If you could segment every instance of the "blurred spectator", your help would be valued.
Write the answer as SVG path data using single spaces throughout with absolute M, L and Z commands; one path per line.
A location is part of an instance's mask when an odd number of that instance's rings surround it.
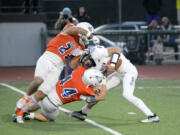
M 156 20 L 152 20 L 150 24 L 148 25 L 148 29 L 153 30 L 157 30 L 158 28 L 158 22 Z
M 30 13 L 34 14 L 38 14 L 38 7 L 39 1 L 37 0 L 24 0 L 24 4 L 23 2 L 24 8 L 24 13 L 26 14 L 30 14 Z
M 159 30 L 160 29 L 157 21 L 156 20 L 152 20 L 150 24 L 148 25 L 148 29 L 151 30 Z M 153 46 L 158 37 L 158 35 L 151 35 L 150 40 L 150 47 L 154 47 Z
M 152 20 L 156 20 L 158 23 L 160 20 L 160 16 L 159 18 L 158 12 L 159 12 L 162 5 L 162 0 L 143 0 L 143 6 L 146 10 L 147 12 L 147 20 L 148 26 L 150 24 Z
M 55 22 L 55 26 L 54 26 L 56 30 L 60 30 L 61 31 L 64 27 L 65 25 L 71 23 L 76 25 L 78 22 L 78 20 L 74 17 L 72 16 L 72 12 L 70 8 L 67 7 L 65 8 L 59 13 L 59 17 L 56 23 Z
M 83 7 L 79 7 L 78 12 L 76 18 L 77 18 L 79 22 L 90 22 L 91 18 L 87 15 L 85 8 L 86 7 L 81 6 Z
M 160 36 L 156 35 L 151 35 L 150 40 L 150 51 L 149 49 L 150 53 L 151 51 L 150 60 L 156 60 L 154 61 L 158 64 L 162 64 L 161 63 L 163 59 L 163 46 L 162 41 Z M 157 21 L 156 20 L 152 20 L 148 27 L 149 30 L 158 30 L 160 29 Z
M 158 37 L 156 41 L 155 41 L 153 46 L 152 49 L 153 56 L 156 63 L 156 64 L 160 65 L 162 63 L 163 57 L 163 45 L 162 41 L 160 37 Z
M 162 38 L 163 43 L 164 47 L 172 47 L 173 48 L 175 53 L 178 53 L 178 45 L 176 41 L 177 35 L 163 35 Z M 167 17 L 162 17 L 161 21 L 162 25 L 161 26 L 161 30 L 175 30 L 174 26 L 172 25 Z M 175 54 L 175 59 L 178 60 L 179 58 L 178 54 Z

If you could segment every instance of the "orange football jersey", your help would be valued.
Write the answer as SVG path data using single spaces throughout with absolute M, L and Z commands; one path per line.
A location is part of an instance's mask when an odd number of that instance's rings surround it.
M 49 51 L 54 53 L 61 57 L 61 58 L 65 64 L 66 60 L 65 57 L 71 53 L 71 52 L 77 48 L 80 48 L 78 49 L 83 50 L 84 48 L 83 46 L 79 44 L 79 36 L 77 35 L 73 35 L 75 36 L 67 35 L 59 34 L 49 42 L 47 46 L 46 51 Z M 70 24 L 68 25 L 67 26 L 67 27 L 72 27 L 73 25 L 71 26 Z
M 95 94 L 95 93 L 92 87 L 90 87 L 86 85 L 82 82 L 82 77 L 86 69 L 84 67 L 80 66 L 78 66 L 72 73 L 72 74 L 68 76 L 64 79 L 59 81 L 58 82 L 56 86 L 56 90 L 59 97 L 63 104 L 65 104 L 69 102 L 76 101 L 80 100 L 80 95 L 89 96 L 94 96 Z

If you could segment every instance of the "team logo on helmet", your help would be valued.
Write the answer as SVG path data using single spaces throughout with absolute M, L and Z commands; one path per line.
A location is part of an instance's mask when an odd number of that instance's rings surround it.
M 88 29 L 91 33 L 93 30 L 93 28 L 89 26 Z

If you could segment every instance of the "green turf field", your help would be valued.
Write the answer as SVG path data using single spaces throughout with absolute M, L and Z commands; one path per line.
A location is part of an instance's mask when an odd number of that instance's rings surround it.
M 180 80 L 138 80 L 136 86 L 135 95 L 139 97 L 148 105 L 151 110 L 159 115 L 160 119 L 160 123 L 147 123 L 149 124 L 140 123 L 139 121 L 146 118 L 143 113 L 138 110 L 132 105 L 122 98 L 122 87 L 119 87 L 108 92 L 106 100 L 99 103 L 93 109 L 89 114 L 88 118 L 96 122 L 112 129 L 124 135 L 180 135 Z M 0 135 L 112 135 L 102 129 L 89 124 L 85 122 L 80 121 L 73 118 L 70 118 L 61 111 L 58 119 L 54 122 L 47 122 L 45 123 L 37 121 L 29 121 L 24 124 L 17 124 L 12 122 L 12 115 L 16 102 L 21 96 L 20 94 L 10 90 L 11 89 L 1 86 L 0 87 L 0 107 L 1 105 L 0 114 Z M 76 102 L 61 106 L 70 110 L 77 110 L 81 108 L 84 104 L 84 102 Z M 25 91 L 29 83 L 30 82 L 6 82 L 24 91 Z M 137 113 L 133 115 L 129 115 L 128 112 L 134 112 Z

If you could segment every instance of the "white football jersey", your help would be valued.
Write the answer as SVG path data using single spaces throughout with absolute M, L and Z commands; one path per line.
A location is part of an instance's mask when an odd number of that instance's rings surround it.
M 99 70 L 103 71 L 103 70 L 107 63 L 110 59 L 112 57 L 108 57 L 108 48 L 106 48 L 102 46 L 98 45 L 99 46 L 93 46 L 89 47 L 90 51 L 90 53 L 96 64 L 96 67 L 95 68 Z M 132 63 L 130 63 L 130 62 L 121 52 L 120 58 L 122 61 L 122 63 L 118 70 L 118 72 L 123 72 L 121 73 L 127 72 L 131 70 L 132 66 L 134 67 Z
M 89 47 L 90 51 L 90 53 L 96 64 L 96 65 L 95 69 L 103 71 L 102 70 L 102 68 L 104 68 L 109 58 L 110 60 L 110 57 L 108 57 L 108 49 L 103 47 L 104 46 L 96 45 L 98 46 L 93 46 Z

